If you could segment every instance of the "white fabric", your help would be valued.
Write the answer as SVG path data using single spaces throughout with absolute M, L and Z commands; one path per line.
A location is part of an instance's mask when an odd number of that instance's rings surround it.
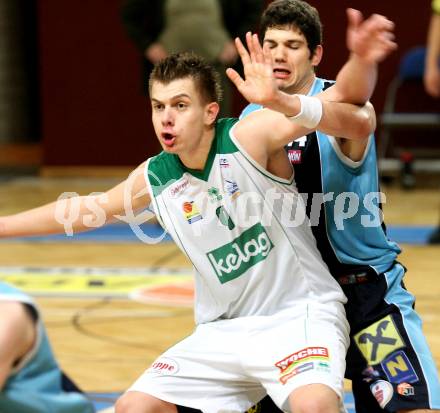
M 301 107 L 300 111 L 297 115 L 287 118 L 302 126 L 306 127 L 310 129 L 315 129 L 318 125 L 322 117 L 322 102 L 318 98 L 310 96 L 295 94 L 295 96 L 299 99 L 301 103 Z
M 333 389 L 341 400 L 341 411 L 343 411 L 343 380 L 345 368 L 345 355 L 348 344 L 344 309 L 341 304 L 337 308 L 315 303 L 303 304 L 273 316 L 243 317 L 231 320 L 221 320 L 197 326 L 194 333 L 168 350 L 152 364 L 128 391 L 139 391 L 172 403 L 201 410 L 206 413 L 231 412 L 244 412 L 268 394 L 280 408 L 290 412 L 288 397 L 293 390 L 306 384 L 324 384 Z
M 346 298 L 338 284 L 330 274 L 319 253 L 306 216 L 303 201 L 292 181 L 274 177 L 258 165 L 242 150 L 232 153 L 216 154 L 207 180 L 200 179 L 187 172 L 155 198 L 154 208 L 169 233 L 181 249 L 187 254 L 195 269 L 195 318 L 197 324 L 209 322 L 221 318 L 232 318 L 256 315 L 271 315 L 302 302 L 313 300 L 331 305 L 337 302 L 345 302 Z M 221 205 L 235 225 L 232 230 L 222 224 L 215 213 Z M 212 188 L 219 189 L 220 200 L 207 195 Z M 236 242 L 247 230 L 250 235 L 247 242 Z M 185 213 L 184 207 L 188 202 L 192 203 L 192 215 Z M 247 253 L 245 248 L 253 249 L 257 243 L 260 250 L 252 256 L 252 251 Z M 259 262 L 251 263 L 256 254 Z M 230 136 L 235 144 L 239 146 L 232 136 L 233 129 Z M 237 277 L 233 273 L 242 272 Z

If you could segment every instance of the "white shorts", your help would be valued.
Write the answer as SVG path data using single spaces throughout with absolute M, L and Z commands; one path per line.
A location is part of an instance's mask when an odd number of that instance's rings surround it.
M 348 344 L 348 326 L 342 304 L 322 304 L 310 303 L 297 305 L 292 309 L 270 316 L 256 316 L 217 321 L 199 325 L 193 334 L 169 349 L 152 364 L 128 390 L 143 392 L 171 403 L 201 410 L 206 413 L 231 412 L 244 412 L 268 394 L 281 410 L 290 411 L 288 397 L 293 390 L 303 385 L 320 383 L 331 387 L 340 397 L 343 412 L 343 380 L 345 368 L 345 357 Z

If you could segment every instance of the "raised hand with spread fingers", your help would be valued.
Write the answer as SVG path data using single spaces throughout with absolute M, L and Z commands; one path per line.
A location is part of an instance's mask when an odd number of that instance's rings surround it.
M 238 72 L 229 67 L 226 72 L 229 78 L 234 84 L 242 95 L 250 102 L 260 104 L 265 106 L 275 99 L 278 93 L 277 85 L 273 76 L 272 59 L 269 53 L 264 51 L 261 46 L 257 35 L 249 32 L 246 35 L 247 50 L 239 38 L 235 38 L 235 43 L 244 68 L 244 79 L 240 76 Z
M 348 8 L 347 11 L 348 26 L 346 35 L 347 47 L 350 51 L 366 61 L 372 63 L 378 63 L 382 61 L 393 51 L 398 47 L 394 40 L 394 23 L 384 16 L 377 14 L 373 14 L 368 18 L 364 20 L 362 13 L 359 10 Z

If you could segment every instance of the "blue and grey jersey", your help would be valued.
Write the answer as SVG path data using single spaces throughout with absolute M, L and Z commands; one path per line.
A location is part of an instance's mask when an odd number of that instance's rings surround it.
M 400 251 L 399 246 L 388 238 L 382 218 L 381 201 L 378 177 L 374 136 L 371 135 L 363 158 L 358 162 L 352 161 L 342 153 L 335 138 L 318 131 L 291 142 L 286 148 L 290 160 L 295 170 L 295 181 L 299 192 L 307 198 L 307 213 L 310 219 L 319 250 L 334 276 L 340 276 L 355 270 L 370 266 L 377 273 L 382 273 L 392 265 Z M 314 95 L 330 86 L 333 82 L 316 78 L 309 94 Z M 261 106 L 250 104 L 243 111 L 241 117 L 261 108 Z

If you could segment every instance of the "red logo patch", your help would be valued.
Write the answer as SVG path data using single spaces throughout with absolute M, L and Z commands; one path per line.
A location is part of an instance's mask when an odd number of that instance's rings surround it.
M 297 150 L 289 149 L 288 151 L 288 155 L 289 161 L 293 164 L 297 164 L 301 163 L 301 158 L 302 152 L 301 150 Z
M 415 394 L 414 387 L 407 383 L 401 383 L 397 386 L 397 390 L 398 394 L 405 396 L 412 396 Z
M 294 353 L 279 361 L 275 365 L 283 372 L 289 367 L 297 364 L 306 359 L 311 358 L 323 358 L 328 359 L 328 352 L 327 348 L 321 347 L 308 347 Z
M 164 357 L 161 357 L 154 362 L 148 370 L 149 373 L 151 373 L 163 375 L 173 375 L 177 373 L 179 369 L 179 367 L 176 361 L 172 359 Z

